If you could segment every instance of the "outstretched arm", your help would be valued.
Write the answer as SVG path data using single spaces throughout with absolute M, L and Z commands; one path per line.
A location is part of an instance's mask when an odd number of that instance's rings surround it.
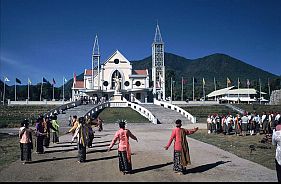
M 138 142 L 137 137 L 130 132 L 130 130 L 128 130 L 128 133 L 129 137 L 130 137 Z
M 189 135 L 194 133 L 200 128 L 197 127 L 192 129 L 186 129 L 185 131 L 187 136 L 188 135 Z

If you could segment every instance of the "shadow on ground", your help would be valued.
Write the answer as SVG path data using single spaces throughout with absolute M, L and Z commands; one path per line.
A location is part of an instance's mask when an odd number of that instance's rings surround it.
M 135 174 L 136 173 L 148 171 L 161 168 L 169 165 L 173 164 L 173 162 L 167 162 L 169 163 L 161 164 L 153 165 L 145 167 L 132 170 L 131 174 Z
M 232 161 L 216 161 L 218 162 L 202 165 L 194 168 L 188 169 L 184 172 L 184 174 L 193 173 L 201 173 L 214 168 L 218 166 L 219 165 L 224 164 Z

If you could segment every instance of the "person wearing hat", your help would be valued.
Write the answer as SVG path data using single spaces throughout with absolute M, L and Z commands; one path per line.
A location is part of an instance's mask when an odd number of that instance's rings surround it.
M 21 154 L 21 160 L 23 163 L 24 164 L 31 161 L 32 160 L 31 155 L 31 150 L 33 149 L 32 136 L 32 132 L 33 130 L 29 128 L 29 120 L 26 119 L 21 122 L 21 126 L 19 132 L 19 138 Z
M 123 174 L 123 175 L 128 174 L 130 174 L 132 170 L 132 169 L 131 150 L 129 142 L 129 138 L 131 138 L 137 141 L 138 143 L 138 141 L 137 137 L 133 134 L 132 134 L 130 130 L 125 128 L 125 126 L 126 122 L 122 120 L 119 123 L 119 125 L 120 129 L 116 132 L 112 141 L 109 147 L 108 146 L 108 151 L 110 151 L 113 146 L 116 142 L 117 140 L 119 141 L 118 146 L 119 167 L 120 172 L 124 173 Z
M 73 143 L 75 139 L 76 141 L 77 139 L 78 156 L 78 161 L 79 163 L 87 161 L 86 160 L 86 150 L 88 134 L 89 134 L 88 128 L 85 124 L 85 118 L 83 117 L 79 117 L 78 121 L 78 125 L 73 136 L 72 141 Z
M 179 119 L 175 121 L 176 126 L 177 127 L 172 130 L 172 133 L 167 145 L 164 147 L 167 151 L 168 150 L 173 140 L 175 141 L 174 144 L 174 164 L 173 169 L 176 173 L 183 174 L 184 174 L 187 165 L 191 164 L 188 142 L 187 143 L 186 135 L 189 135 L 195 133 L 198 129 L 198 127 L 189 130 L 187 129 L 181 128 L 182 124 L 180 119 Z

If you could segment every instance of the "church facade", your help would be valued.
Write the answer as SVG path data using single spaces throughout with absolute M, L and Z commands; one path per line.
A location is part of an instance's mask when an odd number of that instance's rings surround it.
M 149 70 L 145 68 L 141 70 L 134 70 L 131 64 L 120 51 L 116 50 L 103 64 L 100 64 L 100 57 L 98 39 L 96 35 L 95 39 L 92 57 L 92 69 L 84 69 L 84 75 L 83 80 L 77 80 L 75 75 L 72 88 L 72 100 L 74 101 L 82 99 L 96 99 L 111 100 L 116 92 L 116 86 L 118 86 L 118 91 L 121 95 L 123 100 L 140 103 L 153 102 L 153 98 L 157 98 L 158 100 L 165 99 L 165 77 L 164 54 L 164 44 L 161 35 L 159 26 L 157 23 L 154 40 L 152 44 L 152 79 L 149 78 Z
M 115 89 L 116 83 L 115 79 L 119 77 L 120 83 L 120 91 L 125 99 L 129 101 L 134 101 L 147 102 L 148 92 L 152 90 L 149 86 L 149 76 L 148 69 L 138 70 L 132 70 L 132 65 L 118 50 L 110 56 L 104 63 L 100 65 L 100 69 L 94 68 L 94 70 L 89 69 L 85 69 L 84 74 L 84 80 L 74 80 L 72 90 L 72 98 L 74 101 L 83 98 L 87 98 L 96 97 L 99 99 L 103 97 L 108 100 L 113 96 Z

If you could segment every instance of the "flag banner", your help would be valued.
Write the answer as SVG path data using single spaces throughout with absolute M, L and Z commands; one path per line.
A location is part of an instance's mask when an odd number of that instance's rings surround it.
M 64 82 L 67 82 L 67 80 L 64 76 Z
M 9 82 L 10 81 L 6 76 L 4 80 L 4 81 Z
M 43 83 L 47 82 L 46 83 L 49 81 L 43 77 Z
M 22 84 L 21 83 L 21 82 L 17 77 L 16 79 L 16 83 Z
M 32 83 L 30 79 L 28 77 L 28 84 L 31 85 L 31 83 Z
M 247 79 L 247 80 L 247 84 L 249 87 L 250 83 L 249 79 Z
M 188 80 L 187 82 L 187 79 L 182 79 L 182 83 L 185 84 L 187 84 Z
M 205 85 L 205 82 L 204 77 L 202 81 L 203 85 Z
M 227 84 L 230 84 L 231 82 L 231 81 L 227 76 Z
M 55 81 L 53 77 L 53 85 L 57 83 Z

